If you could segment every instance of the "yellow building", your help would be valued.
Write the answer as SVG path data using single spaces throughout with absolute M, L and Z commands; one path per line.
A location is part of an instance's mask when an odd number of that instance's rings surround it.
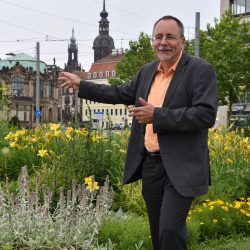
M 110 126 L 115 129 L 120 129 L 128 126 L 130 127 L 132 123 L 132 118 L 128 116 L 128 111 L 126 106 L 121 104 L 115 104 L 117 105 L 99 103 L 87 100 L 82 100 L 82 118 L 83 122 L 88 121 L 91 116 L 94 121 L 94 128 L 101 128 L 106 129 Z M 108 78 L 116 75 L 115 69 L 115 65 L 121 60 L 124 55 L 123 53 L 115 50 L 112 54 L 105 57 L 93 63 L 89 71 L 90 72 L 84 72 L 80 73 L 80 77 L 86 80 L 92 81 L 96 83 L 104 84 L 108 84 Z

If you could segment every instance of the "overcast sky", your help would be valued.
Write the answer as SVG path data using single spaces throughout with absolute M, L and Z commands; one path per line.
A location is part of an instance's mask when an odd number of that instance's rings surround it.
M 67 60 L 68 52 L 67 52 L 69 40 L 72 32 L 72 28 L 74 28 L 76 40 L 78 45 L 78 61 L 86 71 L 88 71 L 94 59 L 94 55 L 92 47 L 94 38 L 99 34 L 98 30 L 100 18 L 100 13 L 103 7 L 103 0 L 45 0 L 41 1 L 31 0 L 0 0 L 0 58 L 5 59 L 7 53 L 25 53 L 32 56 L 35 56 L 35 50 L 36 42 L 40 42 L 40 59 L 47 64 L 53 64 L 53 58 L 56 57 L 56 64 L 63 68 Z M 113 38 L 115 43 L 115 48 L 128 48 L 128 40 L 137 40 L 141 31 L 151 36 L 153 23 L 164 15 L 171 15 L 175 16 L 181 20 L 185 27 L 185 35 L 190 38 L 194 37 L 195 15 L 196 12 L 200 12 L 201 22 L 201 29 L 206 29 L 207 23 L 214 24 L 214 18 L 219 19 L 220 11 L 220 0 L 123 0 L 106 0 L 106 9 L 108 15 L 110 34 Z

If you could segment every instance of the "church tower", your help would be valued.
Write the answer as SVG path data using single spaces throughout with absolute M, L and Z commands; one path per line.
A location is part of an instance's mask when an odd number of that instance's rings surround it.
M 74 27 L 72 30 L 72 35 L 70 39 L 70 43 L 68 47 L 68 61 L 66 66 L 65 64 L 65 70 L 71 72 L 75 71 L 79 71 L 81 70 L 81 66 L 82 65 L 78 64 L 78 48 L 76 43 L 76 39 L 74 35 Z
M 103 0 L 103 9 L 101 13 L 100 12 L 101 19 L 99 22 L 99 34 L 95 39 L 93 43 L 94 57 L 94 62 L 110 54 L 114 48 L 114 42 L 112 37 L 110 36 L 109 35 L 109 22 L 107 18 L 108 14 L 108 13 L 105 8 L 105 0 Z

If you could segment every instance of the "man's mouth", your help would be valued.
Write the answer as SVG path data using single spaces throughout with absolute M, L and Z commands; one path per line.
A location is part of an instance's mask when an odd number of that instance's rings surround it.
M 169 52 L 173 50 L 170 48 L 159 48 L 158 51 L 161 52 Z

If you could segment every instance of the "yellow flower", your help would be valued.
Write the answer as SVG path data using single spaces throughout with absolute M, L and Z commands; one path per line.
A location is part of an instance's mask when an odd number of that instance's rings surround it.
M 13 140 L 15 136 L 14 135 L 11 131 L 8 135 L 6 135 L 4 139 L 7 140 Z
M 239 208 L 241 207 L 241 203 L 237 201 L 235 204 L 234 208 L 238 209 Z
M 86 177 L 85 180 L 85 185 L 89 185 L 87 184 L 92 182 L 92 176 L 88 177 Z
M 213 219 L 212 221 L 213 223 L 217 223 L 219 221 L 217 219 Z
M 60 129 L 60 124 L 50 124 L 50 129 L 56 131 Z
M 18 144 L 15 142 L 11 142 L 10 144 L 10 148 L 18 148 Z
M 91 192 L 95 190 L 99 190 L 98 182 L 92 182 L 91 184 L 86 187 L 86 189 L 87 189 Z
M 86 189 L 87 189 L 91 192 L 95 190 L 99 190 L 98 182 L 96 182 L 94 181 L 94 177 L 92 176 L 85 178 L 85 185 L 87 185 Z
M 60 131 L 55 131 L 54 133 L 54 137 L 60 137 L 61 133 Z
M 47 150 L 41 149 L 42 150 L 38 150 L 38 154 L 37 155 L 43 158 L 44 157 L 48 156 Z
M 198 214 L 199 213 L 203 212 L 203 209 L 199 208 L 197 210 Z
M 204 223 L 205 222 L 200 222 L 200 225 L 203 225 Z
M 226 211 L 228 211 L 228 207 L 226 206 L 221 206 L 222 209 Z

